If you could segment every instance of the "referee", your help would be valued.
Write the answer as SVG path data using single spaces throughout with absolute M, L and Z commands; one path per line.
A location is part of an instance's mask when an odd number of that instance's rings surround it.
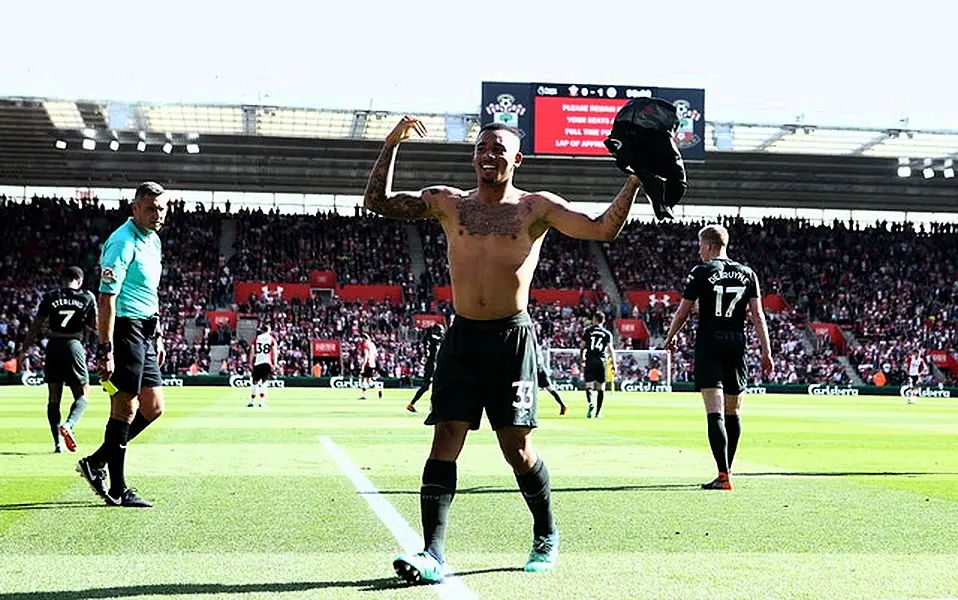
M 77 470 L 108 505 L 147 508 L 153 505 L 138 496 L 125 484 L 124 465 L 127 444 L 163 413 L 164 404 L 160 369 L 166 357 L 158 325 L 158 288 L 162 271 L 161 243 L 157 233 L 164 223 L 167 207 L 164 189 L 155 182 L 144 182 L 137 187 L 132 205 L 133 216 L 110 235 L 102 250 L 98 324 L 99 341 L 97 366 L 102 386 L 111 394 L 111 410 L 102 445 L 96 452 L 78 462 Z M 106 468 L 109 469 L 110 488 L 106 486 Z M 134 409 L 139 397 L 139 410 Z

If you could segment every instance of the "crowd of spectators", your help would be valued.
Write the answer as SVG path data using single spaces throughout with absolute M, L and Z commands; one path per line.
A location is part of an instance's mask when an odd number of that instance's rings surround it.
M 236 231 L 234 254 L 228 263 L 237 281 L 309 282 L 310 270 L 334 271 L 339 285 L 354 284 L 377 284 L 404 285 L 412 281 L 404 222 L 372 216 L 359 218 L 344 216 L 334 213 L 310 215 L 287 215 L 242 209 L 235 217 Z
M 792 313 L 767 313 L 767 322 L 773 357 L 777 366 L 769 378 L 763 375 L 760 364 L 761 347 L 754 331 L 750 330 L 747 339 L 747 363 L 750 382 L 772 384 L 803 383 L 818 382 L 840 384 L 852 383 L 843 364 L 838 361 L 833 348 L 820 346 L 807 338 L 807 328 L 799 315 Z M 677 339 L 677 347 L 672 359 L 673 376 L 675 381 L 684 382 L 694 381 L 694 348 L 697 317 L 693 314 Z
M 883 352 L 881 347 L 910 348 L 917 345 L 924 354 L 931 350 L 954 350 L 958 345 L 958 252 L 958 227 L 954 224 L 934 224 L 929 228 L 908 223 L 879 222 L 869 226 L 839 222 L 818 225 L 799 219 L 765 219 L 758 223 L 730 217 L 722 222 L 730 231 L 729 256 L 749 264 L 758 274 L 765 293 L 779 293 L 801 319 L 796 325 L 823 321 L 846 326 L 866 348 L 849 356 L 853 365 L 879 364 L 893 382 L 903 379 L 902 362 L 893 358 L 903 351 Z M 634 222 L 627 224 L 618 240 L 603 247 L 620 289 L 683 290 L 685 276 L 698 261 L 697 231 L 704 223 L 652 223 Z M 826 346 L 807 360 L 789 359 L 777 375 L 790 377 L 793 367 L 798 379 L 813 377 L 833 382 L 844 381 L 847 376 L 831 358 L 838 350 Z M 664 320 L 661 315 L 646 314 L 653 335 Z M 872 373 L 866 367 L 858 370 L 867 381 Z
M 342 365 L 334 361 L 319 368 L 323 374 L 357 373 L 359 335 L 370 331 L 382 352 L 382 372 L 403 378 L 420 374 L 422 349 L 411 321 L 414 313 L 439 312 L 451 317 L 451 304 L 433 300 L 432 287 L 449 283 L 444 234 L 434 221 L 417 222 L 427 270 L 418 278 L 413 277 L 403 223 L 377 217 L 309 216 L 243 211 L 230 214 L 236 229 L 233 257 L 226 261 L 220 253 L 223 213 L 216 209 L 186 212 L 183 203 L 174 203 L 164 232 L 164 266 L 160 297 L 168 356 L 167 373 L 242 371 L 248 368 L 248 344 L 227 327 L 215 328 L 206 319 L 207 311 L 222 308 L 248 314 L 272 325 L 280 342 L 280 367 L 285 374 L 316 374 L 310 350 L 310 339 L 338 339 L 342 345 Z M 809 339 L 810 322 L 835 322 L 849 329 L 861 344 L 850 344 L 849 361 L 867 383 L 880 371 L 891 385 L 904 379 L 904 359 L 913 349 L 954 351 L 958 344 L 958 230 L 948 224 L 917 230 L 910 225 L 880 223 L 869 227 L 813 224 L 799 220 L 769 219 L 757 224 L 729 218 L 731 258 L 741 258 L 757 271 L 765 293 L 779 293 L 792 309 L 768 316 L 777 369 L 768 382 L 850 381 L 834 347 Z M 92 198 L 84 201 L 34 197 L 23 204 L 0 202 L 0 353 L 3 362 L 13 357 L 43 292 L 57 285 L 59 270 L 74 263 L 85 271 L 87 289 L 97 289 L 99 249 L 105 239 L 129 214 L 128 203 L 107 211 Z M 646 310 L 613 305 L 600 286 L 598 268 L 586 244 L 551 231 L 544 243 L 533 287 L 577 289 L 596 292 L 596 302 L 584 298 L 576 306 L 530 303 L 544 348 L 578 348 L 582 333 L 596 311 L 605 313 L 610 330 L 618 316 L 643 318 L 655 342 L 663 337 L 675 307 L 655 302 Z M 696 231 L 702 224 L 628 223 L 618 241 L 602 246 L 620 289 L 682 290 L 685 275 L 698 261 Z M 236 306 L 232 288 L 237 281 L 306 282 L 312 269 L 334 271 L 339 284 L 391 284 L 403 287 L 401 304 L 353 303 L 318 295 L 305 301 L 256 299 Z M 694 321 L 687 326 L 672 365 L 677 381 L 691 380 Z M 749 365 L 754 380 L 760 380 L 757 340 L 751 336 Z M 226 364 L 209 364 L 212 346 L 229 346 Z M 30 370 L 42 370 L 42 345 L 30 351 Z M 621 340 L 617 347 L 644 347 L 633 340 Z M 927 383 L 942 376 L 936 369 Z

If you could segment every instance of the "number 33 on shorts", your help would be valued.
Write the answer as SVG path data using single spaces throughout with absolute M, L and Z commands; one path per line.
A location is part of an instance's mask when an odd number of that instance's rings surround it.
M 534 403 L 534 388 L 537 382 L 529 381 L 517 381 L 512 383 L 512 387 L 517 388 L 516 395 L 516 399 L 513 403 L 513 407 L 520 409 L 531 409 Z

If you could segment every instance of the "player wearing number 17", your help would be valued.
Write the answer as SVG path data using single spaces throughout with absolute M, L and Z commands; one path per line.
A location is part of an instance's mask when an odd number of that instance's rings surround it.
M 545 235 L 552 227 L 575 239 L 614 240 L 623 226 L 640 187 L 639 179 L 632 175 L 604 214 L 593 218 L 574 210 L 567 201 L 550 192 L 527 192 L 513 187 L 513 174 L 522 161 L 518 131 L 501 124 L 489 124 L 480 129 L 471 161 L 479 184 L 469 191 L 440 185 L 416 191 L 398 192 L 392 190 L 394 164 L 399 144 L 412 135 L 426 136 L 423 122 L 407 116 L 392 130 L 367 182 L 365 207 L 384 216 L 406 220 L 436 218 L 446 234 L 455 318 L 440 348 L 434 378 L 430 413 L 425 423 L 434 426 L 432 447 L 423 471 L 420 501 L 425 547 L 423 552 L 396 557 L 393 565 L 398 575 L 410 582 L 435 582 L 444 578 L 444 538 L 449 511 L 457 486 L 456 462 L 469 431 L 478 429 L 485 410 L 505 459 L 511 467 L 533 519 L 533 546 L 525 571 L 546 571 L 554 568 L 558 554 L 558 534 L 552 512 L 549 474 L 533 448 L 531 434 L 537 423 L 536 341 L 533 323 L 527 311 L 530 285 Z
M 700 255 L 703 263 L 694 267 L 687 278 L 683 299 L 675 314 L 665 341 L 667 349 L 674 349 L 675 337 L 684 325 L 696 301 L 699 308 L 699 322 L 695 345 L 695 388 L 702 393 L 707 416 L 709 442 L 719 475 L 712 481 L 703 485 L 704 489 L 731 490 L 730 470 L 741 433 L 740 412 L 748 374 L 747 362 L 746 313 L 754 323 L 761 348 L 761 368 L 767 377 L 773 369 L 768 331 L 762 306 L 759 282 L 753 270 L 744 264 L 731 260 L 727 255 L 729 233 L 722 225 L 709 225 L 699 231 Z

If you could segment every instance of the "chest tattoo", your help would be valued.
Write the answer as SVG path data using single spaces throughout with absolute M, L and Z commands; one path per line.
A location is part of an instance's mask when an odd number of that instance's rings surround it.
M 471 235 L 495 235 L 515 238 L 522 230 L 525 216 L 530 212 L 530 207 L 526 204 L 506 204 L 489 206 L 483 205 L 476 200 L 458 199 L 456 203 L 461 226 Z

